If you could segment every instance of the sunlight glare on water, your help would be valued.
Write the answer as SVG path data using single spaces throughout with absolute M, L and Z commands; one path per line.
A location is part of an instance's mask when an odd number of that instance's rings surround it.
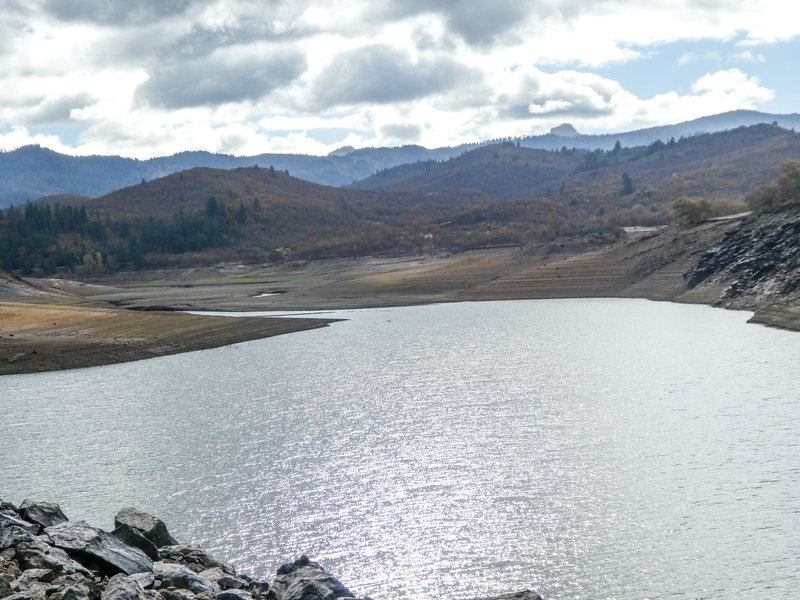
M 304 553 L 323 564 L 357 594 L 380 598 L 465 598 L 530 588 L 552 598 L 730 597 L 748 592 L 759 597 L 788 598 L 800 587 L 796 558 L 800 552 L 800 413 L 796 369 L 800 335 L 745 324 L 748 314 L 635 300 L 576 300 L 474 303 L 341 312 L 348 320 L 327 328 L 218 349 L 94 369 L 0 378 L 4 427 L 0 484 L 3 498 L 19 503 L 25 496 L 59 501 L 69 516 L 110 529 L 116 510 L 129 503 L 163 517 L 178 540 L 198 542 L 248 573 L 270 579 L 278 565 Z

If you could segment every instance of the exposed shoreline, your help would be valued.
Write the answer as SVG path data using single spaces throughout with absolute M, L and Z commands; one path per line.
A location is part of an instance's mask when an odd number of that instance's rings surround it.
M 759 292 L 725 300 L 731 282 L 714 277 L 691 289 L 683 276 L 697 265 L 699 258 L 740 224 L 740 218 L 722 222 L 710 222 L 689 230 L 674 229 L 638 232 L 616 244 L 591 249 L 554 246 L 547 249 L 504 248 L 459 254 L 341 259 L 266 267 L 236 265 L 117 274 L 84 282 L 55 279 L 21 281 L 6 277 L 0 281 L 0 374 L 25 373 L 104 365 L 215 347 L 326 326 L 332 319 L 229 318 L 182 314 L 174 311 L 294 311 L 406 306 L 446 302 L 495 300 L 618 297 L 704 304 L 755 311 L 751 322 L 800 331 L 800 303 L 779 296 L 763 299 Z
M 274 319 L 252 318 L 231 319 L 174 313 L 126 311 L 122 309 L 45 304 L 8 303 L 3 301 L 0 305 L 0 322 L 2 326 L 0 337 L 0 375 L 40 372 L 107 365 L 230 345 L 247 341 L 323 327 L 330 323 L 331 319 Z

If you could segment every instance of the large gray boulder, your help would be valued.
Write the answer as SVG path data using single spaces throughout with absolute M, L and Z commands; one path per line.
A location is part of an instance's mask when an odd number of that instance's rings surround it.
M 49 569 L 57 573 L 71 574 L 78 573 L 89 576 L 90 572 L 80 563 L 72 558 L 63 550 L 55 548 L 37 539 L 30 542 L 24 542 L 16 545 L 16 557 L 23 569 Z
M 23 529 L 33 535 L 37 535 L 42 530 L 40 525 L 23 520 L 18 514 L 9 512 L 0 512 L 0 529 L 7 527 L 12 525 Z
M 13 594 L 14 592 L 9 582 L 5 578 L 0 577 L 0 599 L 4 598 Z
M 74 560 L 63 550 L 53 547 L 40 538 L 33 535 L 22 528 L 8 523 L 0 521 L 0 550 L 13 549 L 15 558 L 22 569 L 48 569 L 56 573 L 70 574 L 75 573 L 86 575 L 91 575 L 82 565 Z
M 101 600 L 147 600 L 144 591 L 140 584 L 134 579 L 128 576 L 121 574 L 117 574 L 110 578 L 101 596 Z
M 153 588 L 155 581 L 153 572 L 147 572 L 145 573 L 136 573 L 129 576 L 129 577 L 137 582 L 144 590 L 148 590 Z
M 47 600 L 90 600 L 88 588 L 84 585 L 78 583 L 74 583 L 60 588 L 49 596 Z
M 35 540 L 35 534 L 20 526 L 11 521 L 7 521 L 0 519 L 0 551 L 9 548 L 13 548 L 22 542 Z
M 157 548 L 164 546 L 175 545 L 178 543 L 169 533 L 163 521 L 145 512 L 132 507 L 125 507 L 119 511 L 115 517 L 115 528 L 125 525 L 138 530 Z
M 155 592 L 164 600 L 198 600 L 198 597 L 188 590 L 175 588 L 171 588 L 167 589 L 162 589 Z M 203 600 L 211 600 L 210 594 L 203 594 Z
M 197 545 L 174 545 L 159 548 L 159 555 L 161 559 L 168 562 L 170 561 L 182 564 L 186 566 L 195 572 L 199 573 L 207 569 L 218 568 L 230 575 L 235 576 L 237 571 L 232 566 L 217 559 Z
M 215 596 L 220 592 L 220 588 L 203 577 L 183 565 L 163 562 L 156 562 L 153 566 L 153 572 L 156 579 L 161 581 L 159 588 L 168 588 L 172 587 L 180 589 L 188 590 L 196 594 L 207 592 Z
M 129 545 L 137 548 L 143 551 L 147 556 L 156 562 L 160 558 L 158 550 L 154 544 L 147 538 L 143 534 L 140 530 L 125 524 L 121 524 L 114 529 L 111 534 Z
M 44 528 L 69 521 L 58 504 L 47 502 L 41 502 L 25 499 L 19 508 L 19 512 L 23 519 L 37 524 Z
M 67 522 L 46 528 L 45 533 L 52 541 L 53 545 L 66 551 L 80 561 L 93 561 L 99 564 L 103 571 L 112 574 L 122 573 L 129 575 L 134 573 L 152 571 L 153 562 L 144 552 L 127 544 L 108 533 L 97 528 L 90 526 L 82 520 L 77 522 Z
M 292 563 L 282 565 L 277 571 L 277 575 L 267 594 L 267 600 L 333 600 L 337 598 L 347 597 L 352 598 L 353 594 L 339 581 L 323 569 L 320 564 L 310 561 L 306 556 L 302 556 Z
M 202 571 L 198 574 L 211 582 L 217 584 L 222 590 L 231 589 L 241 589 L 246 587 L 249 582 L 247 580 L 228 574 L 219 567 L 214 567 Z
M 216 596 L 215 600 L 254 600 L 251 594 L 247 592 L 240 589 L 231 589 L 223 591 Z

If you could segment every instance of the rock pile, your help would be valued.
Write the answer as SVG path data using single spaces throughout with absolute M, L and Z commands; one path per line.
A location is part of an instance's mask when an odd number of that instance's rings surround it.
M 110 533 L 81 522 L 70 522 L 57 504 L 26 500 L 18 507 L 0 500 L 0 600 L 331 600 L 355 597 L 345 586 L 316 563 L 304 556 L 279 568 L 273 583 L 259 581 L 238 572 L 230 565 L 218 560 L 196 545 L 179 544 L 169 533 L 162 520 L 131 507 L 121 509 L 115 517 L 115 529 Z M 502 597 L 517 600 L 541 600 L 537 593 L 527 591 Z

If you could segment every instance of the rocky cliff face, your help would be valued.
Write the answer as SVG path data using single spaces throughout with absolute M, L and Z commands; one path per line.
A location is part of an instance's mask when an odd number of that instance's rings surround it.
M 316 563 L 304 556 L 279 568 L 273 583 L 258 581 L 236 571 L 234 567 L 213 557 L 196 545 L 178 543 L 169 533 L 163 521 L 134 508 L 124 508 L 115 516 L 115 530 L 109 533 L 82 522 L 70 522 L 57 504 L 25 500 L 19 508 L 0 499 L 0 600 L 331 600 L 355 597 L 345 586 Z M 542 600 L 537 593 L 526 591 L 500 597 L 516 600 Z
M 684 275 L 688 288 L 701 288 L 705 286 L 721 286 L 724 290 L 716 305 L 729 308 L 765 311 L 785 310 L 800 305 L 800 215 L 796 211 L 750 216 L 737 227 L 727 232 L 721 242 L 703 253 L 693 268 Z

